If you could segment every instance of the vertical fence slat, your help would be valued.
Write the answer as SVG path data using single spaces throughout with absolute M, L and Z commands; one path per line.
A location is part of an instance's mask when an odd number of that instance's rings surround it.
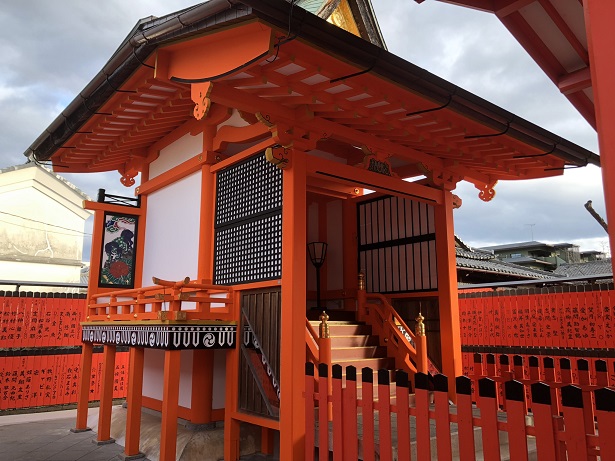
M 595 361 L 596 383 L 597 387 L 607 387 L 609 384 L 608 375 L 607 362 L 604 360 L 600 359 Z
M 318 391 L 319 405 L 318 409 L 319 445 L 319 460 L 324 461 L 329 459 L 329 429 L 328 406 L 328 365 L 321 363 L 318 367 Z
M 507 381 L 504 385 L 507 404 L 508 440 L 511 460 L 520 461 L 528 461 L 527 439 L 525 417 L 526 413 L 525 408 L 525 390 L 523 384 L 517 381 Z
M 549 386 L 543 383 L 536 383 L 531 385 L 532 404 L 532 408 L 534 419 L 537 455 L 537 459 L 544 461 L 557 461 L 556 439 L 553 428 L 553 417 L 551 407 L 551 394 Z
M 486 459 L 500 459 L 500 450 L 497 414 L 498 410 L 497 406 L 495 382 L 488 378 L 484 378 L 478 381 L 479 394 L 478 405 L 480 410 L 481 420 L 483 451 Z
M 615 390 L 603 388 L 594 391 L 596 406 L 596 415 L 598 427 L 598 435 L 600 451 L 600 461 L 615 461 L 615 438 L 612 433 L 612 428 L 615 427 Z
M 565 428 L 564 437 L 566 445 L 566 450 L 569 460 L 580 461 L 589 461 L 586 439 L 586 427 L 584 419 L 583 400 L 582 392 L 580 387 L 569 385 L 562 388 L 562 407 Z
M 344 461 L 356 461 L 358 458 L 358 446 L 357 407 L 356 367 L 349 365 L 346 369 L 346 386 L 343 391 L 343 413 L 345 422 L 344 431 Z
M 591 435 L 595 433 L 593 404 L 592 399 L 592 392 L 586 387 L 590 385 L 589 362 L 584 359 L 577 360 L 577 365 L 579 376 L 579 383 L 582 387 L 582 394 L 585 429 L 586 434 Z M 589 456 L 590 461 L 596 461 L 596 456 Z
M 314 393 L 314 364 L 308 361 L 305 366 L 305 403 L 306 425 L 305 448 L 305 459 L 310 460 L 314 458 L 315 436 L 315 416 Z
M 416 434 L 417 460 L 431 460 L 430 437 L 429 406 L 429 378 L 427 374 L 421 373 L 417 373 L 415 377 L 416 425 Z
M 459 453 L 460 461 L 471 461 L 475 460 L 474 432 L 472 406 L 472 382 L 469 377 L 461 376 L 456 378 L 457 410 L 458 439 L 459 445 Z
M 409 411 L 409 390 L 408 374 L 402 370 L 397 370 L 396 375 L 396 395 L 397 417 L 397 430 L 398 460 L 406 460 L 411 461 L 410 438 Z M 350 460 L 355 461 L 357 458 Z
M 333 461 L 342 461 L 342 457 L 345 447 L 343 436 L 345 425 L 343 414 L 342 385 L 342 367 L 337 364 L 332 366 L 332 405 L 333 427 Z
M 375 461 L 374 421 L 373 383 L 373 370 L 366 367 L 362 369 L 362 403 L 361 408 L 362 412 L 363 434 L 363 441 L 362 445 L 363 451 L 363 461 Z
M 435 411 L 437 453 L 438 461 L 452 461 L 450 417 L 448 395 L 448 379 L 444 374 L 439 374 L 434 377 Z
M 381 461 L 392 461 L 392 442 L 390 402 L 390 382 L 388 370 L 383 369 L 378 371 L 378 397 L 377 406 L 379 421 L 379 449 Z

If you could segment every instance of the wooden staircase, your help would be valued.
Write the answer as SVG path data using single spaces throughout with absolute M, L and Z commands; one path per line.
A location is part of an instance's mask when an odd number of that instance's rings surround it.
M 384 369 L 389 370 L 391 382 L 391 397 L 394 398 L 395 387 L 394 383 L 395 373 L 395 359 L 387 356 L 387 347 L 380 345 L 380 338 L 372 333 L 372 326 L 353 320 L 329 320 L 328 323 L 331 342 L 331 363 L 341 365 L 343 371 L 342 378 L 345 386 L 346 373 L 346 366 L 355 366 L 359 382 L 363 367 L 367 367 L 376 370 Z M 320 321 L 310 320 L 313 329 L 318 330 Z M 358 397 L 361 398 L 361 385 L 357 387 Z

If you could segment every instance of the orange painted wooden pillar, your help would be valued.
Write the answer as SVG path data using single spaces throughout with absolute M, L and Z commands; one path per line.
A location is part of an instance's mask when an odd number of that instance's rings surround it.
M 78 384 L 77 409 L 77 413 L 76 426 L 73 432 L 80 432 L 90 430 L 87 426 L 88 409 L 92 363 L 93 344 L 89 343 L 83 343 L 80 364 L 80 372 Z
M 304 376 L 305 350 L 306 258 L 306 154 L 293 150 L 290 156 L 292 165 L 284 170 L 283 186 L 282 243 L 281 336 L 281 353 L 280 388 L 281 392 L 280 411 L 280 459 L 297 461 L 304 458 L 305 431 Z
M 126 427 L 125 448 L 124 452 L 126 456 L 133 457 L 139 455 L 142 402 L 143 375 L 144 359 L 144 348 L 140 347 L 130 347 L 129 370 L 127 394 L 127 414 Z
M 116 352 L 116 346 L 112 345 L 105 345 L 103 352 L 103 365 L 101 381 L 102 387 L 100 397 L 97 443 L 101 444 L 112 443 L 114 442 L 110 435 L 111 418 L 113 399 L 113 390 Z
M 452 379 L 462 374 L 462 365 L 457 280 L 453 217 L 453 195 L 447 191 L 443 191 L 443 205 L 434 205 L 436 233 L 436 242 L 438 281 L 438 293 L 440 320 L 440 327 L 442 358 L 442 373 Z M 454 392 L 449 391 L 449 396 L 454 399 Z
M 224 457 L 225 461 L 236 461 L 239 457 L 239 449 L 240 423 L 232 417 L 237 410 L 239 393 L 238 387 L 239 379 L 239 358 L 240 352 L 238 346 L 227 351 L 226 372 L 225 414 L 224 425 Z M 235 292 L 233 302 L 233 311 L 235 318 L 239 317 L 240 292 Z M 238 339 L 240 337 L 238 332 Z
M 609 236 L 611 252 L 615 250 L 615 159 L 610 158 L 615 156 L 615 132 L 612 127 L 615 122 L 615 86 L 613 80 L 615 73 L 615 34 L 613 34 L 613 18 L 615 18 L 615 2 L 600 0 L 583 0 L 584 7 L 592 85 L 596 115 L 596 124 L 598 135 L 600 158 L 606 209 L 607 221 L 610 225 Z M 612 262 L 615 268 L 615 258 Z
M 180 357 L 181 351 L 177 350 L 166 350 L 164 360 L 164 375 L 162 407 L 161 433 L 160 444 L 160 460 L 176 460 L 177 425 L 179 398 L 180 364 Z
M 210 423 L 212 419 L 213 387 L 213 374 L 214 354 L 214 350 L 193 350 L 191 406 L 191 422 L 194 424 L 203 424 Z
M 357 206 L 354 200 L 347 199 L 342 202 L 343 226 L 343 267 L 344 293 L 345 297 L 344 302 L 344 308 L 347 310 L 356 310 L 355 294 L 357 289 L 358 259 L 357 222 Z
M 210 165 L 206 164 L 202 166 L 201 191 L 200 228 L 199 249 L 198 276 L 199 280 L 213 280 L 214 219 L 215 215 L 214 207 L 215 199 L 215 176 L 210 170 Z M 204 424 L 212 421 L 213 388 L 214 360 L 214 351 L 206 350 L 193 350 L 191 406 L 190 417 L 192 424 Z

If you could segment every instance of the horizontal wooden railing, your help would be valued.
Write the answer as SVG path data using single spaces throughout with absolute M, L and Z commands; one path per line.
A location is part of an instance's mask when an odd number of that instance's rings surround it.
M 152 278 L 155 285 L 142 288 L 112 291 L 96 294 L 90 298 L 87 308 L 87 321 L 132 321 L 155 320 L 163 321 L 170 320 L 182 321 L 191 320 L 233 320 L 231 309 L 233 302 L 233 288 L 196 281 L 191 281 L 187 278 L 181 281 L 175 282 Z
M 405 322 L 383 295 L 367 293 L 359 288 L 359 319 L 372 326 L 373 334 L 377 335 L 387 348 L 388 355 L 395 358 L 395 366 L 412 374 L 418 371 L 427 373 L 427 357 L 425 336 L 415 336 Z
M 432 459 L 472 461 L 479 455 L 484 459 L 502 459 L 500 433 L 507 433 L 509 460 L 526 461 L 531 457 L 543 461 L 559 461 L 563 460 L 588 461 L 600 457 L 600 461 L 615 461 L 615 439 L 610 432 L 615 423 L 615 390 L 599 387 L 590 393 L 596 408 L 593 416 L 589 421 L 584 407 L 587 403 L 579 386 L 567 385 L 561 388 L 562 402 L 561 413 L 553 414 L 551 386 L 541 382 L 531 383 L 529 400 L 532 412 L 528 419 L 524 384 L 513 380 L 504 383 L 504 392 L 507 404 L 505 413 L 498 409 L 496 381 L 484 377 L 474 384 L 479 389 L 475 407 L 472 396 L 472 379 L 464 376 L 455 379 L 456 406 L 449 405 L 449 382 L 445 375 L 435 375 L 431 381 L 426 374 L 416 373 L 414 383 L 414 399 L 409 398 L 412 390 L 407 373 L 401 370 L 396 373 L 395 393 L 391 394 L 389 372 L 381 369 L 374 384 L 374 371 L 368 368 L 361 370 L 361 384 L 357 383 L 357 370 L 353 367 L 346 367 L 345 388 L 342 384 L 342 367 L 334 364 L 331 377 L 327 365 L 319 366 L 317 375 L 313 363 L 307 363 L 305 385 L 306 424 L 305 459 L 329 460 L 332 451 L 334 460 L 428 460 Z M 332 419 L 329 424 L 328 405 L 332 406 Z M 480 431 L 479 443 L 475 444 L 476 430 Z M 362 399 L 356 396 L 360 384 Z M 436 452 L 432 454 L 432 443 L 436 443 Z M 414 423 L 411 431 L 411 417 Z
M 316 364 L 320 363 L 319 344 L 319 340 L 317 332 L 315 331 L 310 322 L 306 316 L 306 332 L 305 336 L 306 342 L 306 346 L 307 360 L 312 362 Z

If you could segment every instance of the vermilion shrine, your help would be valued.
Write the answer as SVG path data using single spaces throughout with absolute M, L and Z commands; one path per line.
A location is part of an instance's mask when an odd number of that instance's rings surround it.
M 100 72 L 31 147 L 30 154 L 39 161 L 49 160 L 61 171 L 86 173 L 117 170 L 125 186 L 137 185 L 135 200 L 101 194 L 98 201 L 84 204 L 95 213 L 88 307 L 84 319 L 77 431 L 86 429 L 92 347 L 105 345 L 98 441 L 109 441 L 115 348 L 126 345 L 130 349 L 125 456 L 139 456 L 141 407 L 158 410 L 162 413 L 161 459 L 174 459 L 178 416 L 195 424 L 225 421 L 225 460 L 238 459 L 240 424 L 248 423 L 262 427 L 262 452 L 272 451 L 276 431 L 281 459 L 303 459 L 306 424 L 304 400 L 304 363 L 355 360 L 357 356 L 336 357 L 324 324 L 321 336 L 309 321 L 323 310 L 370 325 L 380 342 L 363 347 L 359 357 L 378 367 L 401 368 L 412 374 L 433 365 L 452 378 L 462 373 L 452 210 L 462 202 L 451 192 L 461 180 L 473 183 L 483 201 L 492 200 L 499 180 L 523 180 L 563 174 L 565 167 L 600 163 L 594 154 L 384 50 L 366 2 L 338 1 L 330 22 L 282 0 L 210 1 L 183 11 L 139 22 Z M 326 242 L 326 258 L 318 279 L 305 247 L 312 242 Z M 429 342 L 407 325 L 422 313 L 433 323 Z

